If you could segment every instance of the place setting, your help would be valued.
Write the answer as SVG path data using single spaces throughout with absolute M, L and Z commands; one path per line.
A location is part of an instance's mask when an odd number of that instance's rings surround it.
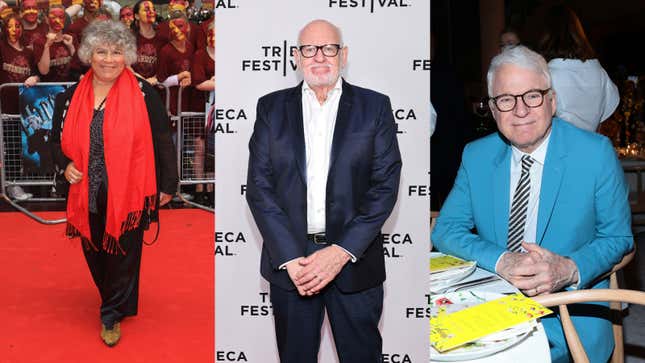
M 510 289 L 489 289 L 494 291 L 483 290 L 480 286 L 505 281 L 498 276 L 476 268 L 476 263 L 440 253 L 432 253 L 430 267 L 431 272 L 430 323 L 430 357 L 432 362 L 472 360 L 492 355 L 510 348 L 523 342 L 537 330 L 539 325 L 537 318 L 550 314 L 551 311 L 518 292 L 506 292 Z

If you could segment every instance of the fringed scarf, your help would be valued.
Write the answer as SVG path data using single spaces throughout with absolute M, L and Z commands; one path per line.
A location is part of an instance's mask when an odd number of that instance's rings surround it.
M 101 248 L 111 254 L 126 254 L 119 241 L 122 235 L 137 228 L 142 224 L 147 228 L 152 214 L 156 213 L 157 197 L 153 143 L 148 114 L 141 88 L 131 71 L 126 68 L 117 79 L 108 93 L 104 114 L 103 132 L 105 165 L 108 179 L 106 222 Z M 83 174 L 81 181 L 70 186 L 67 207 L 67 226 L 66 233 L 69 238 L 80 237 L 85 247 L 98 250 L 97 241 L 92 241 L 89 226 L 88 173 L 90 126 L 94 110 L 93 71 L 89 70 L 79 83 L 73 95 L 65 117 L 61 143 L 64 154 L 69 157 Z

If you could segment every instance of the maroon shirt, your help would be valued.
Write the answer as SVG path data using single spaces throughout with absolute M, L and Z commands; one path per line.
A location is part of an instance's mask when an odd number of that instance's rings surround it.
M 71 34 L 77 39 L 80 41 L 82 38 L 82 33 L 85 28 L 89 25 L 89 22 L 82 17 L 77 19 L 64 31 L 67 33 Z
M 43 75 L 40 80 L 43 82 L 62 82 L 71 81 L 71 66 L 73 58 L 69 50 L 62 41 L 53 43 L 50 47 L 50 69 L 47 75 Z M 37 40 L 34 44 L 34 52 L 36 64 L 40 61 L 44 50 L 45 40 Z
M 190 28 L 189 41 L 193 47 L 194 50 L 201 49 L 206 47 L 206 37 L 201 26 L 193 22 L 189 22 Z M 157 36 L 162 40 L 163 44 L 170 43 L 170 38 L 169 21 L 165 21 L 160 23 L 157 29 Z
M 41 23 L 33 29 L 29 30 L 23 28 L 23 34 L 21 38 L 22 44 L 27 47 L 33 49 L 34 42 L 38 39 L 45 39 L 49 29 L 48 28 L 47 24 Z
M 135 72 L 145 78 L 149 78 L 155 76 L 157 71 L 159 54 L 161 49 L 165 43 L 163 43 L 158 36 L 149 39 L 137 33 L 137 61 L 132 66 Z
M 190 71 L 191 67 L 191 61 L 193 57 L 193 48 L 188 41 L 186 44 L 186 51 L 182 53 L 177 50 L 173 45 L 169 43 L 162 47 L 159 54 L 158 62 L 157 77 L 159 82 L 162 82 L 170 76 L 175 75 L 183 71 Z M 177 99 L 179 86 L 170 87 L 170 114 L 177 115 Z M 191 87 L 190 87 L 182 93 L 182 110 L 187 111 L 190 104 L 189 100 L 190 96 Z
M 0 84 L 11 83 L 23 83 L 29 77 L 35 74 L 35 61 L 33 51 L 25 47 L 20 51 L 12 47 L 5 41 L 0 41 L 0 59 L 1 63 L 0 78 Z M 18 113 L 18 87 L 3 87 L 0 97 L 2 97 L 2 113 Z
M 192 80 L 192 85 L 195 86 L 205 81 L 210 79 L 214 76 L 215 66 L 215 62 L 208 54 L 206 49 L 201 49 L 196 51 L 194 55 L 191 74 Z M 207 100 L 207 96 L 209 92 L 194 89 L 194 93 L 192 98 L 192 109 L 195 111 L 203 111 Z

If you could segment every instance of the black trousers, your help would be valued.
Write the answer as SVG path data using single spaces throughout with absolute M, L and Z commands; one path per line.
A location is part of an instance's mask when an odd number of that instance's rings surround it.
M 322 326 L 325 310 L 328 316 L 338 356 L 341 363 L 373 363 L 382 362 L 382 340 L 378 326 L 382 311 L 383 301 L 383 286 L 381 285 L 358 292 L 345 293 L 337 289 L 332 281 L 317 295 L 301 297 L 296 290 L 287 291 L 273 284 L 270 285 L 270 297 L 273 308 L 277 343 L 281 363 L 317 363 L 318 358 Z M 311 248 L 307 251 L 307 255 L 324 246 L 316 245 L 310 242 Z
M 98 252 L 91 248 L 84 249 L 84 254 L 94 282 L 98 289 L 101 298 L 100 315 L 102 323 L 109 329 L 117 322 L 121 321 L 124 317 L 136 315 L 138 310 L 138 299 L 139 281 L 143 234 L 142 228 L 138 228 L 123 235 L 120 242 L 125 254 L 109 254 L 101 249 L 102 242 L 106 221 L 107 189 L 103 183 L 99 189 L 97 201 L 98 213 L 90 213 L 89 219 L 92 243 L 97 247 Z

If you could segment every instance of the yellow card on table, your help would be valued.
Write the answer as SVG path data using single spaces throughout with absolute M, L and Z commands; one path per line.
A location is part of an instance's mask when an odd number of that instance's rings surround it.
M 447 255 L 443 255 L 436 257 L 432 257 L 430 261 L 430 272 L 433 273 L 440 272 L 454 268 L 467 267 L 472 265 L 476 262 L 470 261 L 466 261 L 462 259 L 453 256 Z
M 519 293 L 512 295 L 506 296 L 449 314 L 440 314 L 430 319 L 430 340 L 432 345 L 437 351 L 442 352 L 452 349 L 494 333 L 501 331 L 514 326 L 553 313 L 549 309 Z

